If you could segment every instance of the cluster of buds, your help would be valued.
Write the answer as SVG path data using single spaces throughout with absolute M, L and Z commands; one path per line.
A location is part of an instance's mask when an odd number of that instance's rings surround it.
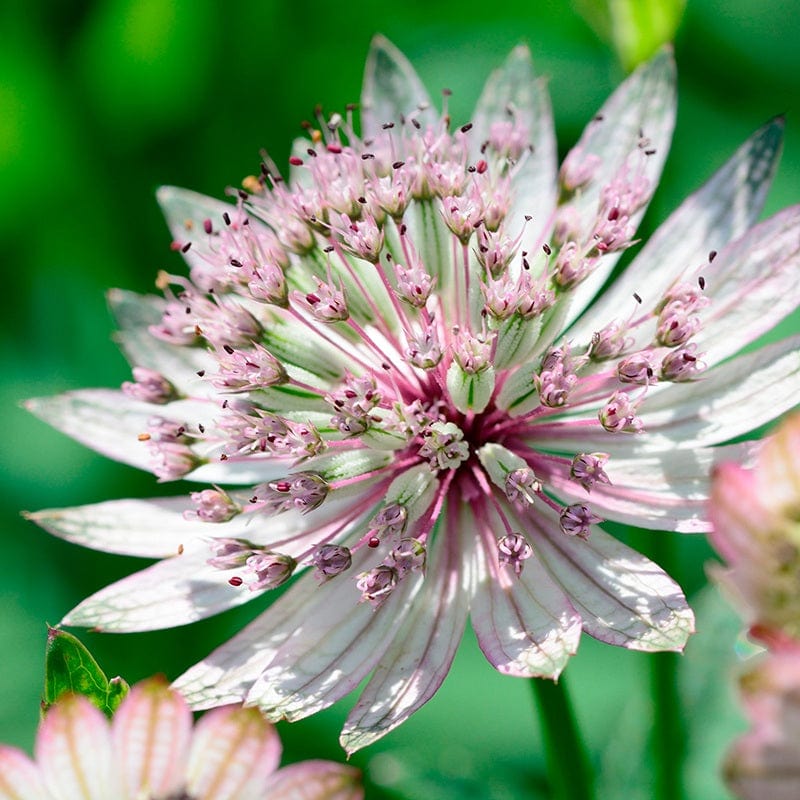
M 498 542 L 498 559 L 501 566 L 511 566 L 518 577 L 524 568 L 524 561 L 530 558 L 533 554 L 533 549 L 524 536 L 520 533 L 510 533 L 502 537 Z
M 134 378 L 133 382 L 125 381 L 120 388 L 126 395 L 143 402 L 160 405 L 166 404 L 177 398 L 177 393 L 173 384 L 157 371 L 144 367 L 134 367 L 132 373 Z
M 311 471 L 295 473 L 283 479 L 272 481 L 257 487 L 250 502 L 258 508 L 264 508 L 273 513 L 281 513 L 291 510 L 295 510 L 305 514 L 319 507 L 327 496 L 330 487 L 323 477 L 317 473 Z
M 226 436 L 226 443 L 225 453 L 229 455 L 261 454 L 265 453 L 298 459 L 317 455 L 325 449 L 326 443 L 315 426 L 309 422 L 296 422 L 247 404 L 240 408 L 229 404 L 224 415 L 218 421 L 218 427 Z
M 228 582 L 233 586 L 247 585 L 251 592 L 275 588 L 286 582 L 292 575 L 297 565 L 296 560 L 288 555 L 275 552 L 244 539 L 223 537 L 212 540 L 210 546 L 214 555 L 207 560 L 208 565 L 220 570 L 235 570 L 244 574 L 244 578 L 239 574 L 232 576 Z
M 187 423 L 180 423 L 160 417 L 154 417 L 148 420 L 148 431 L 139 435 L 139 440 L 147 443 L 150 454 L 151 469 L 161 481 L 170 481 L 179 479 L 187 475 L 199 466 L 203 461 L 189 445 L 196 437 L 191 433 Z
M 326 400 L 336 412 L 331 422 L 344 436 L 356 436 L 367 430 L 371 423 L 371 412 L 380 404 L 381 398 L 374 376 L 368 374 L 358 377 L 348 374 L 337 391 L 333 392 L 326 396 Z
M 557 408 L 567 405 L 570 394 L 578 382 L 575 360 L 566 346 L 550 351 L 544 358 L 538 375 L 533 376 L 538 391 L 541 405 L 551 408 Z
M 215 523 L 225 523 L 241 512 L 242 508 L 231 498 L 229 494 L 218 488 L 190 493 L 190 498 L 196 509 L 189 509 L 184 512 L 184 519 L 197 519 L 204 522 Z
M 588 492 L 596 483 L 605 484 L 610 484 L 610 480 L 604 469 L 605 465 L 609 459 L 609 455 L 605 453 L 579 453 L 573 459 L 570 468 L 570 478 L 578 483 Z

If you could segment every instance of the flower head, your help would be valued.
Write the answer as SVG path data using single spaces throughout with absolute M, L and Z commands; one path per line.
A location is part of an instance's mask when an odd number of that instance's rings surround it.
M 131 800 L 282 800 L 300 796 L 313 800 L 361 800 L 364 794 L 358 783 L 358 771 L 350 767 L 323 761 L 308 761 L 277 770 L 282 746 L 275 730 L 257 709 L 234 706 L 220 707 L 204 715 L 195 726 L 187 702 L 160 679 L 152 679 L 134 686 L 116 711 L 111 723 L 87 698 L 80 695 L 66 695 L 47 711 L 37 733 L 34 762 L 16 748 L 0 745 L 0 796 L 30 800 Z
M 715 470 L 710 501 L 710 514 L 713 525 L 711 541 L 728 566 L 714 570 L 714 575 L 737 603 L 756 637 L 769 642 L 772 637 L 788 636 L 800 640 L 800 414 L 787 418 L 765 442 L 755 457 L 746 465 L 731 463 L 720 464 Z
M 126 632 L 180 625 L 229 608 L 306 569 L 268 612 L 179 679 L 177 685 L 198 708 L 246 699 L 274 718 L 297 719 L 330 705 L 371 675 L 341 737 L 348 751 L 364 746 L 402 722 L 433 695 L 448 669 L 469 614 L 485 657 L 506 675 L 556 677 L 576 650 L 582 630 L 609 643 L 642 650 L 682 649 L 694 621 L 680 588 L 654 564 L 607 535 L 596 523 L 601 519 L 677 531 L 707 531 L 705 478 L 716 457 L 734 458 L 749 446 L 714 447 L 786 411 L 800 388 L 798 338 L 730 358 L 799 304 L 800 209 L 789 209 L 754 227 L 780 148 L 782 121 L 767 124 L 669 218 L 610 289 L 595 297 L 634 238 L 666 157 L 674 119 L 674 68 L 666 51 L 635 72 L 596 114 L 559 172 L 548 96 L 522 46 L 489 79 L 470 121 L 455 128 L 446 109 L 438 113 L 408 61 L 382 37 L 369 52 L 358 133 L 351 113 L 323 118 L 294 149 L 286 175 L 269 158 L 229 204 L 168 187 L 158 195 L 191 278 L 160 277 L 166 300 L 112 293 L 124 348 L 133 364 L 165 376 L 135 375 L 141 392 L 87 391 L 30 403 L 33 410 L 88 445 L 168 479 L 182 477 L 227 487 L 225 498 L 126 500 L 35 514 L 35 520 L 56 534 L 97 548 L 164 559 L 84 601 L 65 618 L 68 623 Z M 161 429 L 180 430 L 178 439 L 147 432 L 155 410 Z

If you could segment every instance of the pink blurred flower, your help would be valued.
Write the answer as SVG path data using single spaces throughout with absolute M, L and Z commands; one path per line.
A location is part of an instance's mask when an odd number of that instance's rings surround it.
M 752 728 L 737 740 L 730 749 L 725 760 L 724 772 L 729 788 L 742 800 L 796 800 L 800 795 L 800 642 L 783 642 L 781 646 L 764 657 L 760 664 L 741 677 L 740 686 L 745 711 Z
M 787 411 L 800 391 L 800 337 L 735 355 L 799 305 L 800 208 L 790 208 L 755 226 L 777 161 L 784 125 L 777 119 L 756 132 L 711 179 L 675 211 L 610 287 L 597 296 L 633 238 L 662 171 L 675 119 L 674 64 L 664 51 L 628 78 L 593 118 L 559 174 L 549 98 L 522 46 L 488 79 L 470 123 L 452 129 L 446 107 L 439 115 L 409 62 L 388 41 L 377 37 L 368 57 L 358 135 L 350 112 L 326 118 L 293 148 L 286 178 L 269 158 L 229 204 L 167 186 L 157 195 L 191 277 L 159 276 L 166 299 L 111 293 L 123 349 L 136 368 L 136 391 L 87 390 L 30 402 L 29 408 L 69 435 L 120 461 L 151 470 L 162 480 L 183 478 L 227 488 L 221 505 L 201 492 L 169 499 L 127 500 L 35 513 L 32 518 L 55 534 L 93 548 L 164 560 L 89 597 L 64 622 L 115 631 L 149 630 L 185 624 L 242 603 L 310 566 L 266 613 L 176 681 L 194 707 L 207 707 L 246 699 L 274 718 L 302 718 L 338 701 L 371 675 L 341 737 L 348 751 L 365 746 L 403 721 L 433 695 L 449 669 L 468 616 L 488 661 L 506 675 L 557 677 L 578 646 L 581 630 L 608 643 L 641 650 L 681 650 L 694 622 L 682 591 L 659 567 L 598 528 L 600 518 L 663 530 L 708 531 L 706 478 L 714 462 L 745 457 L 752 445 L 717 446 Z
M 710 500 L 710 515 L 714 526 L 710 535 L 713 545 L 726 561 L 727 569 L 715 568 L 714 575 L 737 604 L 755 636 L 769 646 L 787 636 L 800 639 L 800 413 L 785 419 L 765 442 L 750 468 L 734 463 L 723 463 L 715 469 Z
M 257 709 L 230 706 L 213 709 L 193 725 L 192 714 L 184 699 L 161 680 L 151 679 L 133 687 L 110 721 L 82 695 L 66 695 L 47 711 L 37 733 L 34 762 L 18 749 L 0 745 L 0 797 L 4 800 L 255 800 L 292 800 L 300 796 L 306 800 L 363 800 L 357 769 L 329 762 L 311 760 L 277 770 L 282 749 L 276 731 Z

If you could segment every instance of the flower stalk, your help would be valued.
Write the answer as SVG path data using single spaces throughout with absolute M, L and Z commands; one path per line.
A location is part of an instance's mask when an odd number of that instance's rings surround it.
M 530 683 L 539 713 L 552 800 L 595 800 L 594 775 L 585 744 L 581 736 L 564 678 L 560 677 L 558 682 L 534 678 Z

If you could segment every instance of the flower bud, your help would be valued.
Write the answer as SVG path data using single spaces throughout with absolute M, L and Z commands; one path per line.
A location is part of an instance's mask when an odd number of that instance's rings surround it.
M 524 561 L 530 558 L 533 554 L 533 549 L 522 534 L 518 533 L 509 533 L 498 541 L 498 558 L 501 566 L 512 566 L 516 575 L 519 576 L 524 568 Z
M 340 574 L 350 568 L 352 561 L 351 551 L 347 547 L 338 545 L 328 544 L 318 546 L 313 556 L 313 563 L 316 569 L 317 577 L 323 581 Z

